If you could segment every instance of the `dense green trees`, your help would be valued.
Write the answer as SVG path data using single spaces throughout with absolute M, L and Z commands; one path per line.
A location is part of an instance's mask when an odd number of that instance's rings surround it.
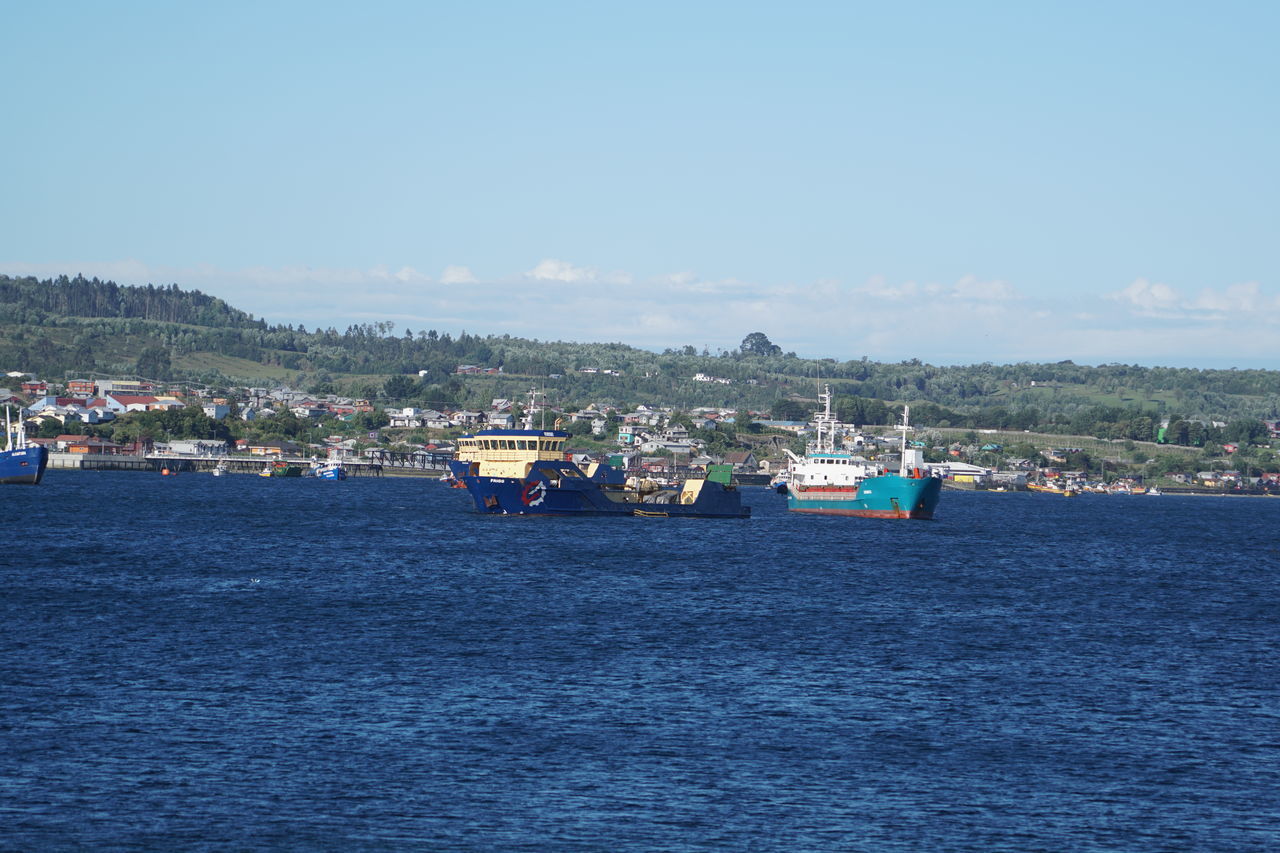
M 769 411 L 770 419 L 780 421 L 808 421 L 813 413 L 813 406 L 791 399 L 781 399 L 774 402 Z
M 745 337 L 740 346 L 741 353 L 745 355 L 764 356 L 772 356 L 781 355 L 782 351 L 781 347 L 771 342 L 769 338 L 762 332 L 752 332 Z
M 401 400 L 410 397 L 415 390 L 416 383 L 409 375 L 397 374 L 388 378 L 383 386 L 383 393 L 389 400 Z

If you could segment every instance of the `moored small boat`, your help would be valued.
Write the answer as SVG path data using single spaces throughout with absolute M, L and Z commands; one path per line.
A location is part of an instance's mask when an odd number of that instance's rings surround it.
M 341 464 L 335 461 L 331 461 L 313 466 L 312 471 L 312 475 L 318 479 L 327 480 L 345 480 L 348 476 L 346 471 Z
M 269 463 L 259 472 L 259 476 L 266 477 L 302 477 L 302 468 L 297 465 L 292 465 L 283 460 L 278 460 Z

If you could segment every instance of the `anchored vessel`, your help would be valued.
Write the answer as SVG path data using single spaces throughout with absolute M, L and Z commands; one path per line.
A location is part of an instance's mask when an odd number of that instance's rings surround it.
M 537 515 L 603 514 L 648 517 L 748 517 L 751 509 L 742 505 L 740 492 L 728 482 L 728 476 L 704 479 L 688 479 L 674 486 L 660 486 L 647 480 L 627 479 L 622 471 L 598 462 L 582 468 L 564 458 L 564 445 L 570 433 L 554 430 L 492 429 L 459 439 L 457 456 L 450 464 L 452 473 L 469 492 L 480 512 L 502 514 Z
M 313 461 L 306 475 L 325 480 L 345 480 L 348 475 L 346 470 L 342 463 L 343 455 L 339 450 L 331 449 L 325 462 Z
M 11 421 L 9 407 L 5 406 L 6 434 L 5 449 L 0 452 L 0 484 L 39 484 L 48 463 L 48 449 L 40 445 L 29 443 L 26 436 L 25 427 L 20 415 L 16 422 Z
M 264 477 L 301 477 L 303 469 L 298 465 L 291 464 L 283 460 L 276 460 L 265 465 L 263 469 L 259 472 L 259 476 Z
M 836 447 L 836 418 L 831 409 L 832 396 L 828 387 L 818 396 L 824 410 L 815 414 L 816 436 L 803 457 L 787 451 L 790 458 L 786 491 L 789 511 L 819 514 L 888 518 L 931 519 L 940 497 L 942 480 L 931 475 L 923 463 L 922 453 L 917 449 L 907 447 L 906 435 L 909 429 L 909 408 L 904 408 L 903 421 L 899 428 L 902 432 L 901 461 L 898 472 L 890 472 L 884 465 Z

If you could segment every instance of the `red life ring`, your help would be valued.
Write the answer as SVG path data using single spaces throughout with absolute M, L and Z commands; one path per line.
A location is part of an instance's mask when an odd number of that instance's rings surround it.
M 522 491 L 521 498 L 523 503 L 527 506 L 536 506 L 541 504 L 545 498 L 546 490 L 546 483 L 542 480 L 529 480 Z

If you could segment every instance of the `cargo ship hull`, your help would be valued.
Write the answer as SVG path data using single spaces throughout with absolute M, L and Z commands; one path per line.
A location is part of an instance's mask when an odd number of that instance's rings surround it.
M 685 481 L 679 489 L 659 489 L 647 492 L 624 486 L 607 484 L 586 477 L 574 466 L 565 463 L 558 465 L 540 463 L 525 477 L 498 477 L 478 475 L 463 475 L 460 479 L 470 494 L 478 511 L 490 514 L 523 515 L 618 515 L 642 517 L 745 518 L 750 516 L 750 507 L 743 506 L 737 488 L 708 480 Z
M 941 480 L 934 477 L 905 477 L 895 474 L 887 474 L 882 476 L 867 478 L 856 486 L 831 486 L 789 487 L 787 498 L 789 511 L 815 514 L 900 519 L 932 519 L 941 494 Z
M 36 445 L 10 450 L 0 450 L 0 484 L 38 484 L 42 478 L 48 463 L 48 452 L 46 448 Z

